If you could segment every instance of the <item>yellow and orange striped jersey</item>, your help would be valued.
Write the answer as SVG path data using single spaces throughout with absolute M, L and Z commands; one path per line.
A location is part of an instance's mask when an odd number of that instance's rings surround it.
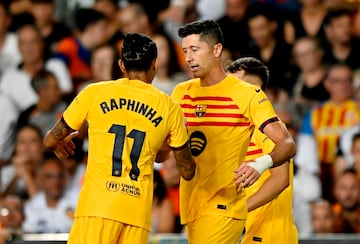
M 245 227 L 246 231 L 242 241 L 243 244 L 252 243 L 256 243 L 256 240 L 266 243 L 293 244 L 298 243 L 298 235 L 294 221 L 292 212 L 293 180 L 293 160 L 291 158 L 289 168 L 289 186 L 283 191 L 273 200 L 254 210 L 249 212 Z M 275 145 L 274 142 L 259 130 L 255 130 L 250 143 L 245 161 L 251 161 L 265 154 L 271 153 Z M 267 169 L 254 184 L 249 187 L 245 188 L 247 198 L 256 193 L 259 189 L 271 175 L 270 169 Z
M 336 105 L 330 102 L 326 102 L 322 105 L 312 110 L 310 119 L 311 127 L 317 142 L 319 158 L 320 162 L 325 163 L 333 163 L 335 159 L 337 150 L 337 144 L 340 134 L 349 128 L 356 125 L 360 122 L 359 117 L 359 113 L 355 102 L 351 100 L 347 100 L 347 101 L 340 105 Z
M 157 153 L 166 137 L 169 136 L 169 145 L 173 147 L 181 147 L 188 141 L 184 116 L 178 104 L 173 101 L 169 96 L 150 85 L 138 80 L 130 80 L 125 78 L 119 80 L 95 83 L 90 85 L 80 92 L 64 113 L 64 120 L 73 129 L 77 131 L 86 119 L 88 126 L 89 146 L 87 168 L 75 216 L 92 216 L 105 218 L 140 227 L 150 230 L 151 224 L 150 220 L 153 192 L 153 164 Z
M 262 129 L 269 123 L 278 119 L 271 104 L 264 93 L 258 87 L 249 84 L 231 75 L 227 75 L 225 79 L 215 85 L 204 87 L 200 86 L 200 79 L 194 79 L 178 84 L 171 95 L 180 105 L 185 115 L 192 154 L 197 164 L 196 172 L 194 178 L 190 181 L 181 180 L 180 187 L 180 210 L 182 223 L 191 222 L 203 216 L 212 215 L 220 215 L 240 219 L 246 219 L 247 211 L 244 190 L 237 190 L 234 181 L 234 171 L 244 161 L 248 145 L 254 128 Z

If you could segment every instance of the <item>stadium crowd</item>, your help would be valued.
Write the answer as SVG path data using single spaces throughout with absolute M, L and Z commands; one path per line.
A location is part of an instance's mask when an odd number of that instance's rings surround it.
M 136 32 L 148 35 L 158 46 L 157 72 L 152 84 L 169 95 L 177 84 L 190 78 L 190 73 L 187 69 L 177 31 L 183 24 L 202 19 L 212 19 L 217 21 L 223 32 L 225 42 L 222 60 L 225 69 L 232 61 L 242 57 L 256 57 L 270 69 L 269 85 L 265 92 L 282 120 L 297 143 L 297 153 L 294 159 L 293 215 L 299 234 L 330 233 L 360 233 L 360 1 L 340 0 L 289 0 L 285 1 L 265 0 L 164 0 L 140 0 L 1 0 L 0 5 L 0 160 L 1 173 L 0 190 L 1 195 L 0 208 L 1 237 L 5 239 L 11 234 L 28 233 L 69 233 L 87 161 L 87 131 L 84 127 L 77 138 L 75 155 L 65 160 L 60 160 L 44 149 L 42 138 L 61 116 L 67 105 L 82 88 L 93 82 L 115 79 L 123 77 L 117 63 L 124 33 Z M 166 161 L 155 166 L 152 233 L 179 233 L 184 232 L 179 220 L 179 173 L 175 165 L 175 158 L 171 155 Z

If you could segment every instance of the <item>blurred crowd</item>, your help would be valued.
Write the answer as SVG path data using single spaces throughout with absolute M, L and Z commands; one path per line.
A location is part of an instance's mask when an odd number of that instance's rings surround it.
M 152 84 L 169 95 L 176 84 L 191 78 L 186 66 L 177 30 L 183 24 L 202 19 L 216 19 L 223 32 L 225 42 L 222 58 L 224 68 L 240 57 L 253 56 L 264 62 L 270 70 L 269 86 L 266 92 L 281 119 L 286 125 L 297 143 L 297 153 L 294 159 L 295 164 L 293 213 L 296 225 L 300 234 L 326 233 L 360 233 L 360 1 L 331 0 L 129 0 L 0 0 L 0 7 L 0 183 L 0 235 L 2 239 L 12 238 L 22 233 L 57 233 L 69 231 L 86 167 L 87 145 L 87 132 L 85 127 L 76 142 L 77 148 L 75 155 L 65 160 L 57 159 L 52 153 L 45 151 L 42 142 L 43 136 L 60 117 L 68 104 L 80 90 L 90 83 L 123 77 L 117 63 L 124 33 L 137 32 L 151 36 L 158 48 L 157 72 Z M 163 164 L 156 164 L 154 177 L 153 224 L 152 233 L 179 233 L 183 231 L 179 218 L 179 177 L 172 154 Z

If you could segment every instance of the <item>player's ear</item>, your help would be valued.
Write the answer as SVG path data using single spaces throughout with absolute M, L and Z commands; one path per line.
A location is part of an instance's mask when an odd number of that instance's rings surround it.
M 221 55 L 223 50 L 223 45 L 220 43 L 218 43 L 214 45 L 214 55 L 216 58 L 220 58 Z
M 157 58 L 153 60 L 152 63 L 152 67 L 154 71 L 157 69 L 157 63 L 158 65 L 157 59 Z
M 126 73 L 126 70 L 123 62 L 120 58 L 118 61 L 118 64 L 122 72 L 122 73 Z

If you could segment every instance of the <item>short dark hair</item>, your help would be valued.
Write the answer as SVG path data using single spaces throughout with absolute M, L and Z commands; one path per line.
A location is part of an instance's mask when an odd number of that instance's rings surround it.
M 89 26 L 98 22 L 102 20 L 106 20 L 106 16 L 102 13 L 96 10 L 89 8 L 80 8 L 82 9 L 78 9 L 75 14 L 75 21 L 77 29 L 81 32 L 82 32 Z
M 259 16 L 263 16 L 269 21 L 277 21 L 278 19 L 276 15 L 276 14 L 280 12 L 273 6 L 267 3 L 258 2 L 250 5 L 246 13 L 246 19 L 248 20 Z
M 125 35 L 123 42 L 121 54 L 121 60 L 123 61 L 126 71 L 147 71 L 151 67 L 151 63 L 157 58 L 157 48 L 155 43 L 147 36 L 143 34 L 135 33 L 129 33 Z
M 56 79 L 55 75 L 51 72 L 46 70 L 39 70 L 32 79 L 31 81 L 31 85 L 32 87 L 35 91 L 37 94 L 39 91 L 39 90 L 47 85 L 47 81 L 49 77 L 52 77 Z
M 339 9 L 329 9 L 324 19 L 324 20 L 323 24 L 325 28 L 329 26 L 332 22 L 333 20 L 343 16 L 351 16 L 351 11 L 347 9 L 341 8 Z
M 223 34 L 220 27 L 216 21 L 210 20 L 203 20 L 201 21 L 195 21 L 184 25 L 184 26 L 180 27 L 178 31 L 178 35 L 182 38 L 194 34 L 199 34 L 200 36 L 200 40 L 204 40 L 206 42 L 210 45 L 214 45 L 218 43 L 224 44 L 224 41 Z
M 269 79 L 269 70 L 267 66 L 261 61 L 258 59 L 254 57 L 245 57 L 237 59 L 233 62 L 232 63 L 227 69 L 230 73 L 235 73 L 235 72 L 240 70 L 244 70 L 246 74 L 256 75 L 260 78 L 262 82 L 262 86 L 261 86 L 263 90 L 267 88 L 268 83 Z

